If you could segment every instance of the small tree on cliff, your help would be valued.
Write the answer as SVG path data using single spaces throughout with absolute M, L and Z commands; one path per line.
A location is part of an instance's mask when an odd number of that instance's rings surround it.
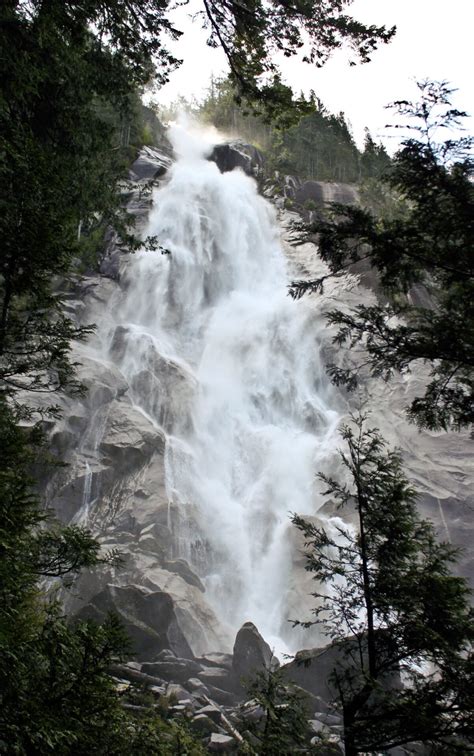
M 418 517 L 415 504 L 416 495 L 403 474 L 399 453 L 387 449 L 377 430 L 365 428 L 364 417 L 357 417 L 355 427 L 343 426 L 342 435 L 347 444 L 347 452 L 341 452 L 342 465 L 348 473 L 350 482 L 346 484 L 321 475 L 330 496 L 343 508 L 355 508 L 359 530 L 337 524 L 323 528 L 294 515 L 293 521 L 305 536 L 307 568 L 324 587 L 324 592 L 314 592 L 319 604 L 314 610 L 315 619 L 305 625 L 319 624 L 339 649 L 340 659 L 333 672 L 335 698 L 343 713 L 346 756 L 421 740 L 452 753 L 465 753 L 474 746 L 472 712 L 474 683 L 472 645 L 474 636 L 473 613 L 469 607 L 466 581 L 449 573 L 457 551 L 449 544 L 437 542 L 432 525 Z

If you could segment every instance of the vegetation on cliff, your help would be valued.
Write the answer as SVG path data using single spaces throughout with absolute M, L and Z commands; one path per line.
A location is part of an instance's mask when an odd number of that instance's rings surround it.
M 465 114 L 452 107 L 450 101 L 451 89 L 444 83 L 422 82 L 420 102 L 401 101 L 395 104 L 401 115 L 409 119 L 406 127 L 416 134 L 404 139 L 383 182 L 403 200 L 395 213 L 380 216 L 360 207 L 334 206 L 332 217 L 301 228 L 304 236 L 317 234 L 321 256 L 328 263 L 332 276 L 344 271 L 352 264 L 365 260 L 378 272 L 381 286 L 390 302 L 368 306 L 360 305 L 353 312 L 331 311 L 327 320 L 338 327 L 336 343 L 362 346 L 367 366 L 373 375 L 388 380 L 394 371 L 408 372 L 417 361 L 427 363 L 430 373 L 424 394 L 415 398 L 408 409 L 410 418 L 420 426 L 432 429 L 463 428 L 474 424 L 474 262 L 474 199 L 472 137 L 437 141 L 439 131 L 458 126 Z M 360 368 L 346 370 L 333 365 L 330 369 L 334 382 L 355 388 Z M 327 275 L 320 279 L 295 281 L 290 289 L 294 297 L 321 290 Z M 413 294 L 415 284 L 423 289 L 420 302 Z
M 377 144 L 367 129 L 362 151 L 357 148 L 349 126 L 343 113 L 331 114 L 313 91 L 307 99 L 303 94 L 296 98 L 289 89 L 288 100 L 292 106 L 292 112 L 299 112 L 300 116 L 296 123 L 288 122 L 277 113 L 270 119 L 236 102 L 236 90 L 231 78 L 227 78 L 212 80 L 206 94 L 201 102 L 191 101 L 181 98 L 167 107 L 160 107 L 158 113 L 166 120 L 174 117 L 183 110 L 195 116 L 200 122 L 209 123 L 225 134 L 245 139 L 263 152 L 265 159 L 265 173 L 271 178 L 276 170 L 281 174 L 294 176 L 302 180 L 332 181 L 358 183 L 371 179 L 378 179 L 390 166 L 390 158 L 382 144 Z

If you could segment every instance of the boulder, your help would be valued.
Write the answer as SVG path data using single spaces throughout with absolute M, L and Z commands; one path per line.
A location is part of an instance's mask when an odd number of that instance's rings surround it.
M 165 648 L 170 648 L 181 657 L 192 658 L 192 652 L 177 622 L 172 599 L 167 593 L 158 591 L 153 592 L 136 585 L 120 586 L 108 584 L 105 589 L 95 596 L 79 613 L 80 618 L 92 618 L 102 622 L 111 610 L 121 619 L 129 636 L 138 659 L 145 659 Z
M 160 431 L 137 409 L 130 404 L 113 400 L 109 406 L 102 436 L 99 446 L 99 450 L 104 453 L 112 465 L 118 468 L 121 474 L 130 469 L 139 466 L 149 459 L 153 453 L 163 454 L 165 443 L 164 434 Z
M 151 180 L 162 177 L 172 165 L 172 161 L 170 157 L 159 149 L 145 146 L 142 149 L 139 155 L 130 168 L 130 178 L 135 181 L 144 181 Z
M 202 734 L 205 735 L 211 734 L 215 729 L 215 724 L 206 714 L 198 713 L 194 715 L 190 723 L 192 728 Z
M 259 150 L 253 146 L 239 141 L 230 142 L 216 145 L 213 150 L 208 159 L 216 163 L 222 173 L 231 171 L 236 168 L 240 168 L 248 175 L 254 175 L 260 171 L 263 165 L 263 157 Z
M 246 622 L 240 629 L 237 634 L 234 645 L 232 665 L 234 671 L 239 678 L 252 676 L 257 671 L 268 668 L 271 663 L 273 655 L 270 647 L 262 637 L 254 624 L 250 622 Z
M 234 749 L 236 745 L 235 739 L 231 736 L 218 733 L 212 733 L 209 742 L 208 747 L 211 752 L 216 752 L 225 753 L 230 751 Z
M 191 677 L 193 677 L 201 671 L 201 665 L 189 659 L 183 659 L 175 658 L 173 661 L 169 660 L 144 663 L 142 666 L 142 671 L 152 676 L 156 676 L 169 681 L 184 683 Z
M 180 685 L 175 683 L 171 683 L 167 685 L 166 694 L 168 698 L 174 699 L 179 702 L 189 699 L 189 695 L 188 691 Z

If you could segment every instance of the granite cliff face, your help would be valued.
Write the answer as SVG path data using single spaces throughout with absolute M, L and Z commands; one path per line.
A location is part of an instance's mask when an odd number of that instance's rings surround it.
M 286 620 L 309 616 L 311 582 L 304 570 L 298 537 L 289 524 L 288 512 L 295 511 L 330 521 L 336 512 L 321 497 L 313 473 L 336 470 L 337 424 L 354 408 L 366 401 L 372 420 L 389 442 L 402 448 L 408 474 L 419 491 L 421 512 L 434 520 L 442 537 L 464 546 L 472 542 L 473 473 L 470 441 L 465 435 L 419 432 L 407 423 L 403 410 L 423 376 L 423 371 L 384 384 L 368 378 L 358 395 L 343 395 L 328 384 L 323 361 L 361 361 L 360 353 L 334 352 L 324 317 L 326 307 L 348 307 L 376 296 L 350 274 L 327 284 L 324 295 L 295 304 L 286 295 L 286 281 L 317 274 L 324 268 L 313 245 L 292 245 L 292 213 L 280 208 L 279 215 L 258 195 L 252 180 L 238 170 L 221 175 L 217 166 L 204 160 L 200 146 L 186 144 L 184 162 L 171 170 L 170 156 L 147 148 L 131 169 L 134 188 L 127 201 L 144 233 L 156 233 L 172 254 L 149 253 L 127 254 L 112 235 L 97 275 L 78 276 L 65 296 L 67 312 L 81 323 L 97 323 L 97 332 L 90 342 L 73 348 L 79 376 L 88 390 L 83 399 L 63 400 L 63 417 L 50 428 L 51 447 L 67 464 L 44 483 L 46 499 L 63 521 L 88 524 L 106 548 L 118 548 L 125 559 L 122 569 L 103 569 L 81 578 L 66 598 L 68 611 L 100 618 L 111 608 L 118 612 L 132 637 L 138 663 L 117 672 L 118 677 L 147 676 L 158 684 L 175 684 L 181 697 L 203 695 L 225 705 L 243 696 L 239 678 L 270 660 L 271 652 L 252 622 L 277 651 L 325 644 L 316 634 L 298 634 Z M 150 177 L 158 183 L 152 198 L 143 199 L 141 189 Z M 318 202 L 338 191 L 311 188 Z M 472 578 L 473 566 L 466 553 L 460 569 Z

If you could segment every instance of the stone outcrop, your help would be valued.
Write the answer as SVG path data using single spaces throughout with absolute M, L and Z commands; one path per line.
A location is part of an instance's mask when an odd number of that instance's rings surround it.
M 330 203 L 335 203 L 351 205 L 359 202 L 359 192 L 355 185 L 338 182 L 327 182 L 311 180 L 304 181 L 295 176 L 285 175 L 275 172 L 272 177 L 267 180 L 264 192 L 281 210 L 288 203 L 304 215 L 311 211 L 318 211 Z
M 244 171 L 247 175 L 256 176 L 260 173 L 263 167 L 263 157 L 259 150 L 253 146 L 237 140 L 230 142 L 216 145 L 213 149 L 208 159 L 216 163 L 223 173 L 239 168 Z
M 251 676 L 254 672 L 269 668 L 272 662 L 273 654 L 270 647 L 262 637 L 255 626 L 252 622 L 247 622 L 240 629 L 237 634 L 233 651 L 233 658 L 232 665 L 235 672 L 239 677 L 243 678 Z

